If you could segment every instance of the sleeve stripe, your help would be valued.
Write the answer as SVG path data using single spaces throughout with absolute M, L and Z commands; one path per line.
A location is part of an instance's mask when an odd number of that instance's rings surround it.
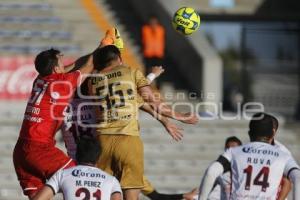
M 293 170 L 300 170 L 299 168 L 295 167 L 291 168 L 288 172 L 287 175 L 288 179 L 290 174 Z
M 221 165 L 222 165 L 224 169 L 224 173 L 230 171 L 231 169 L 231 165 L 227 158 L 225 158 L 225 157 L 221 155 L 217 160 L 217 162 L 221 163 Z
M 114 194 L 118 193 L 122 194 L 122 192 L 120 191 L 116 191 L 112 193 L 111 192 L 111 196 Z
M 44 185 L 48 187 L 52 190 L 54 196 L 56 193 L 54 189 L 51 185 L 47 184 Z
M 138 89 L 148 86 L 149 86 L 151 85 L 148 84 L 138 87 Z

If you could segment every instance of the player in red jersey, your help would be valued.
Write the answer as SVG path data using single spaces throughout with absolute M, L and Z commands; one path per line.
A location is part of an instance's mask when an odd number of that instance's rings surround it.
M 74 161 L 55 146 L 55 134 L 60 127 L 63 119 L 63 114 L 66 107 L 73 96 L 74 91 L 80 84 L 86 76 L 81 75 L 92 73 L 93 67 L 93 54 L 86 55 L 78 59 L 74 64 L 67 66 L 63 66 L 62 58 L 63 56 L 59 50 L 51 49 L 42 52 L 38 54 L 35 60 L 35 67 L 39 74 L 33 84 L 32 92 L 25 111 L 23 123 L 20 131 L 19 138 L 13 152 L 13 160 L 18 179 L 25 195 L 32 199 L 38 190 L 42 188 L 46 180 L 52 176 L 57 170 L 70 167 L 75 165 Z M 114 35 L 106 35 L 110 39 L 114 39 Z M 79 70 L 74 71 L 75 68 Z

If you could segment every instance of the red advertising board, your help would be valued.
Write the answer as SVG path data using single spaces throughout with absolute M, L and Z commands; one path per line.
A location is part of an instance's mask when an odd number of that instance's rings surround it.
M 15 56 L 13 57 L 1 57 L 0 60 L 0 100 L 26 100 L 31 92 L 32 84 L 34 79 L 37 75 L 34 65 L 34 57 Z M 74 60 L 71 58 L 64 59 L 65 63 L 70 63 Z

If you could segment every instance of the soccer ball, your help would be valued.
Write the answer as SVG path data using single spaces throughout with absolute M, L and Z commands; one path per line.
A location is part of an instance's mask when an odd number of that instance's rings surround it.
M 182 34 L 187 35 L 189 35 L 196 31 L 199 28 L 200 24 L 200 17 L 198 13 L 192 8 L 188 7 L 183 7 L 176 11 L 176 12 L 173 17 L 172 24 L 175 30 Z

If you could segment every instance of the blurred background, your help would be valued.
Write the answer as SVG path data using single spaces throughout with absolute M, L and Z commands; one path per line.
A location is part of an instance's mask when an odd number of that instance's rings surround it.
M 25 199 L 21 192 L 12 164 L 12 150 L 17 139 L 28 95 L 31 90 L 32 82 L 36 75 L 33 64 L 33 59 L 38 52 L 53 47 L 64 52 L 66 65 L 78 57 L 94 50 L 107 29 L 115 25 L 120 31 L 125 43 L 125 49 L 122 53 L 126 63 L 133 67 L 138 67 L 146 72 L 149 66 L 145 67 L 145 63 L 161 63 L 167 71 L 155 82 L 165 100 L 180 105 L 182 110 L 188 109 L 191 104 L 203 119 L 195 126 L 184 126 L 184 141 L 177 143 L 173 142 L 161 125 L 150 118 L 147 114 L 140 113 L 141 132 L 145 145 L 145 172 L 157 190 L 168 193 L 186 191 L 198 186 L 204 170 L 212 160 L 216 159 L 223 150 L 225 138 L 232 135 L 239 136 L 244 142 L 248 141 L 247 132 L 248 121 L 239 117 L 239 111 L 246 102 L 263 103 L 265 111 L 275 114 L 280 120 L 280 128 L 278 134 L 278 140 L 288 147 L 299 161 L 300 157 L 300 125 L 300 2 L 296 0 L 140 0 L 25 0 L 0 0 L 0 109 L 0 200 L 14 200 Z M 200 30 L 190 36 L 183 36 L 174 31 L 171 24 L 173 14 L 182 6 L 193 7 L 201 15 Z M 149 60 L 149 55 L 144 51 L 145 37 L 142 30 L 151 17 L 155 17 L 166 34 L 160 42 L 163 53 Z M 206 106 L 196 109 L 200 102 L 209 102 L 218 105 L 217 113 Z M 223 120 L 218 117 L 220 113 L 234 118 L 230 120 Z M 210 115 L 216 116 L 216 120 L 203 120 Z M 58 135 L 58 145 L 63 149 L 65 148 Z

